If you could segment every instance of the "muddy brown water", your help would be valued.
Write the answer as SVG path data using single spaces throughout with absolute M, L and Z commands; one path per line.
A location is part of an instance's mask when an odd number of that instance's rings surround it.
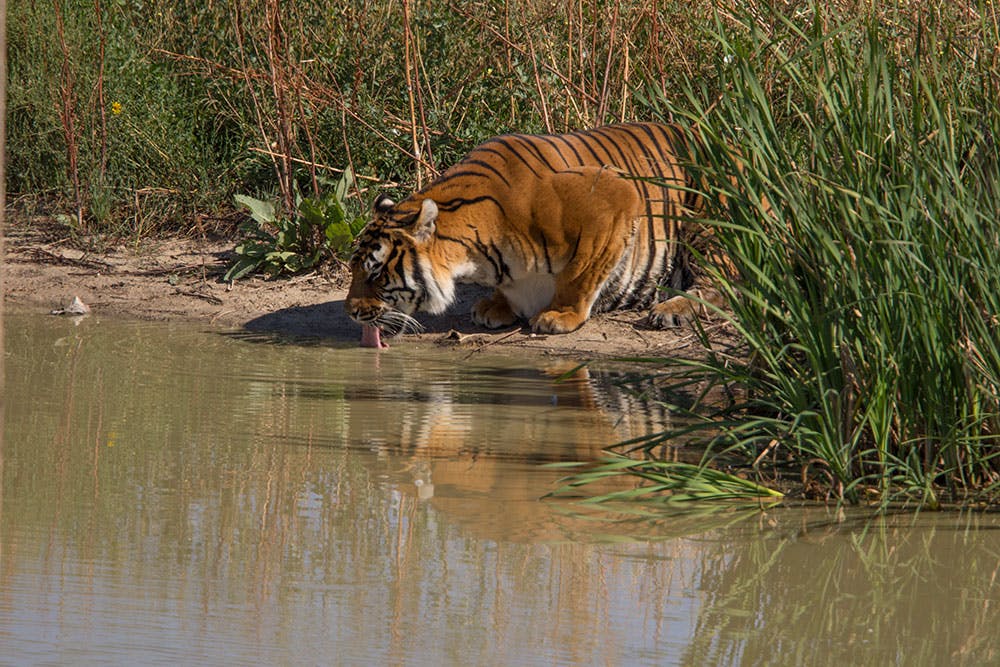
M 993 514 L 903 514 L 874 519 L 816 507 L 631 514 L 585 511 L 576 503 L 539 500 L 559 476 L 539 463 L 582 458 L 670 416 L 616 388 L 622 374 L 608 371 L 558 382 L 566 365 L 398 346 L 383 352 L 202 330 L 193 326 L 15 315 L 6 317 L 3 438 L 0 450 L 0 664 L 550 665 L 555 664 L 989 664 L 1000 660 L 1000 522 Z

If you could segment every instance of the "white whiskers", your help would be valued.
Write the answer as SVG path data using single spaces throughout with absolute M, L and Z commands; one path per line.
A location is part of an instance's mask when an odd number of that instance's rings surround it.
M 419 333 L 425 328 L 414 318 L 398 310 L 391 309 L 381 313 L 374 323 L 384 332 L 389 335 L 397 335 L 401 333 Z

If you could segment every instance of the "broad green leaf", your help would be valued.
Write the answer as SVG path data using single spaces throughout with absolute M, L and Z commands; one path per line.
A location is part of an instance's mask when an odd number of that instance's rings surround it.
M 276 221 L 275 208 L 273 203 L 256 199 L 243 195 L 235 195 L 234 199 L 237 203 L 242 205 L 249 210 L 252 218 L 260 223 L 267 224 L 272 224 Z
M 335 187 L 335 195 L 338 202 L 342 202 L 346 197 L 348 190 L 353 183 L 354 179 L 353 171 L 349 165 L 345 170 L 342 176 L 338 181 Z

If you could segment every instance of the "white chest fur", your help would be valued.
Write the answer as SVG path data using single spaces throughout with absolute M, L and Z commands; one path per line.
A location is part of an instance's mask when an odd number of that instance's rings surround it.
M 555 283 L 553 275 L 546 273 L 537 273 L 526 275 L 508 284 L 502 285 L 500 289 L 506 297 L 514 312 L 520 317 L 529 318 L 540 312 L 550 304 L 555 292 Z

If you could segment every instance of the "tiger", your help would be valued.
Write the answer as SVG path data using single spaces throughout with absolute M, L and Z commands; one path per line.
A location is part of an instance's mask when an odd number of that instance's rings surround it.
M 352 280 L 345 301 L 347 314 L 363 326 L 363 345 L 382 347 L 380 333 L 391 335 L 421 329 L 413 312 L 442 313 L 455 301 L 457 283 L 474 283 L 495 289 L 472 307 L 472 321 L 492 330 L 526 320 L 534 333 L 563 334 L 576 330 L 595 312 L 648 307 L 647 323 L 654 328 L 669 328 L 694 318 L 703 303 L 722 305 L 721 295 L 695 258 L 723 265 L 727 259 L 715 247 L 709 227 L 697 220 L 706 207 L 696 179 L 681 161 L 691 150 L 681 126 L 639 121 L 564 134 L 507 134 L 486 140 L 424 188 L 397 203 L 382 194 L 374 201 L 372 218 L 358 236 L 349 265 Z M 677 292 L 694 292 L 696 300 Z

